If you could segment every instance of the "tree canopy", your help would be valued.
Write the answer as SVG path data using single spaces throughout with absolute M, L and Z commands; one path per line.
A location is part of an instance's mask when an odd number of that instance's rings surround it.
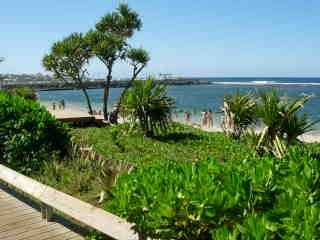
M 85 87 L 83 83 L 86 78 L 88 61 L 91 56 L 91 52 L 89 50 L 88 45 L 84 39 L 83 35 L 80 33 L 72 33 L 71 35 L 65 38 L 61 41 L 54 43 L 49 54 L 45 55 L 43 59 L 43 64 L 45 68 L 53 73 L 55 78 L 64 81 L 73 81 L 83 92 L 85 96 L 90 114 L 93 112 L 90 100 Z
M 119 36 L 124 38 L 128 38 L 132 37 L 135 31 L 138 30 L 139 31 L 142 27 L 142 22 L 140 18 L 138 13 L 129 8 L 130 7 L 126 4 L 120 4 L 116 11 L 110 13 L 103 16 L 101 20 L 96 24 L 96 29 L 101 32 L 108 33 Z

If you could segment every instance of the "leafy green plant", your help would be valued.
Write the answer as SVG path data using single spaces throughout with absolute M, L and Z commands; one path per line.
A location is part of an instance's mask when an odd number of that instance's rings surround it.
M 32 100 L 36 101 L 37 99 L 37 95 L 36 91 L 31 88 L 25 87 L 20 87 L 22 88 L 17 88 L 10 90 L 10 92 L 8 93 L 22 97 L 28 100 Z
M 46 110 L 37 103 L 33 101 L 29 101 L 17 96 L 9 95 L 4 93 L 0 93 L 0 146 L 1 152 L 0 161 L 13 168 L 25 173 L 39 170 L 42 163 L 44 161 L 50 160 L 50 154 L 57 154 L 62 157 L 67 153 L 68 147 L 70 142 L 70 138 L 67 126 L 59 122 Z
M 251 95 L 250 94 L 242 95 L 239 91 L 234 95 L 228 95 L 224 97 L 224 104 L 222 108 L 224 115 L 222 126 L 223 131 L 229 136 L 234 137 L 232 138 L 238 139 L 242 136 L 249 126 L 256 122 L 256 104 Z
M 105 120 L 108 120 L 108 102 L 113 70 L 115 63 L 119 60 L 125 59 L 126 49 L 128 46 L 127 40 L 133 36 L 135 32 L 140 30 L 143 25 L 138 13 L 130 9 L 128 5 L 121 3 L 116 10 L 103 16 L 100 21 L 96 23 L 95 29 L 88 32 L 86 36 L 87 42 L 89 43 L 90 49 L 94 56 L 96 56 L 106 68 L 106 80 L 104 86 L 103 109 Z
M 190 162 L 155 162 L 151 165 L 138 168 L 130 174 L 120 177 L 117 184 L 112 190 L 112 200 L 106 203 L 106 209 L 126 218 L 136 224 L 135 229 L 144 238 L 188 240 L 195 239 L 288 239 L 319 239 L 319 223 L 320 183 L 319 176 L 320 164 L 318 160 L 313 158 L 308 149 L 296 147 L 289 150 L 287 155 L 281 161 L 271 156 L 261 158 L 257 157 L 248 161 L 229 161 L 221 164 L 213 159 L 209 159 L 194 163 Z
M 132 75 L 130 81 L 126 87 L 122 92 L 116 104 L 116 108 L 115 108 L 110 116 L 110 122 L 113 123 L 118 123 L 118 115 L 120 110 L 121 102 L 126 93 L 141 72 L 146 66 L 150 59 L 149 55 L 147 51 L 141 48 L 131 48 L 126 51 L 125 57 L 126 59 L 132 67 L 133 68 Z
M 55 78 L 58 80 L 67 82 L 71 80 L 74 82 L 77 88 L 81 89 L 85 98 L 89 112 L 89 114 L 93 114 L 92 106 L 91 101 L 84 83 L 87 77 L 87 65 L 92 53 L 89 50 L 88 44 L 81 33 L 74 33 L 63 39 L 53 44 L 50 54 L 45 55 L 42 62 L 45 69 L 53 73 Z
M 281 99 L 275 91 L 261 93 L 260 101 L 257 109 L 258 115 L 265 127 L 259 135 L 259 140 L 255 148 L 261 153 L 271 153 L 281 158 L 284 156 L 287 150 L 288 146 L 297 142 L 299 136 L 312 130 L 312 126 L 319 121 L 309 121 L 307 114 L 299 114 L 304 105 L 309 99 L 307 96 L 293 101 L 285 100 Z
M 144 81 L 134 81 L 132 86 L 126 93 L 122 102 L 121 111 L 124 116 L 131 118 L 132 122 L 136 122 L 138 120 L 141 128 L 144 132 L 146 136 L 154 136 L 156 132 L 164 131 L 168 128 L 168 124 L 170 121 L 170 116 L 171 110 L 174 105 L 174 100 L 167 96 L 167 91 L 164 85 L 154 83 L 152 78 L 150 78 Z

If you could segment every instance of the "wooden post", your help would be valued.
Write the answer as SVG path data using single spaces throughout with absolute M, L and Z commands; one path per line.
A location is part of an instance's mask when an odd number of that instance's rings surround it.
M 41 205 L 41 209 L 42 219 L 46 220 L 46 222 L 49 222 L 51 220 L 53 213 L 53 208 L 47 205 L 42 203 Z

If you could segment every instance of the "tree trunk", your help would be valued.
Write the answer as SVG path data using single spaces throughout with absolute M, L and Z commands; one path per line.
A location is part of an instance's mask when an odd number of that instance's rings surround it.
M 90 116 L 91 115 L 93 114 L 93 110 L 92 108 L 90 99 L 86 89 L 84 88 L 82 88 L 83 93 L 85 97 L 89 111 Z
M 116 108 L 112 113 L 112 117 L 110 121 L 112 123 L 117 124 L 118 122 L 118 115 L 120 111 L 121 101 L 122 103 L 123 98 L 128 90 L 132 85 L 133 81 L 136 80 L 137 77 L 144 67 L 145 66 L 141 66 L 138 70 L 136 67 L 133 71 L 133 75 L 128 84 L 123 91 L 116 104 Z
M 104 118 L 107 122 L 108 118 L 108 103 L 110 88 L 110 86 L 112 78 L 112 66 L 110 67 L 109 65 L 108 70 L 107 80 L 104 87 L 104 91 L 103 108 Z

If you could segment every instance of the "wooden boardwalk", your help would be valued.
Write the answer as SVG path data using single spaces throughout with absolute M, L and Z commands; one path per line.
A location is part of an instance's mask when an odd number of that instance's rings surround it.
M 83 229 L 58 216 L 54 215 L 50 222 L 46 222 L 42 217 L 39 206 L 32 202 L 27 200 L 20 194 L 9 189 L 0 183 L 0 240 L 52 240 L 65 240 L 69 239 L 76 240 L 85 239 L 81 236 L 86 233 Z

